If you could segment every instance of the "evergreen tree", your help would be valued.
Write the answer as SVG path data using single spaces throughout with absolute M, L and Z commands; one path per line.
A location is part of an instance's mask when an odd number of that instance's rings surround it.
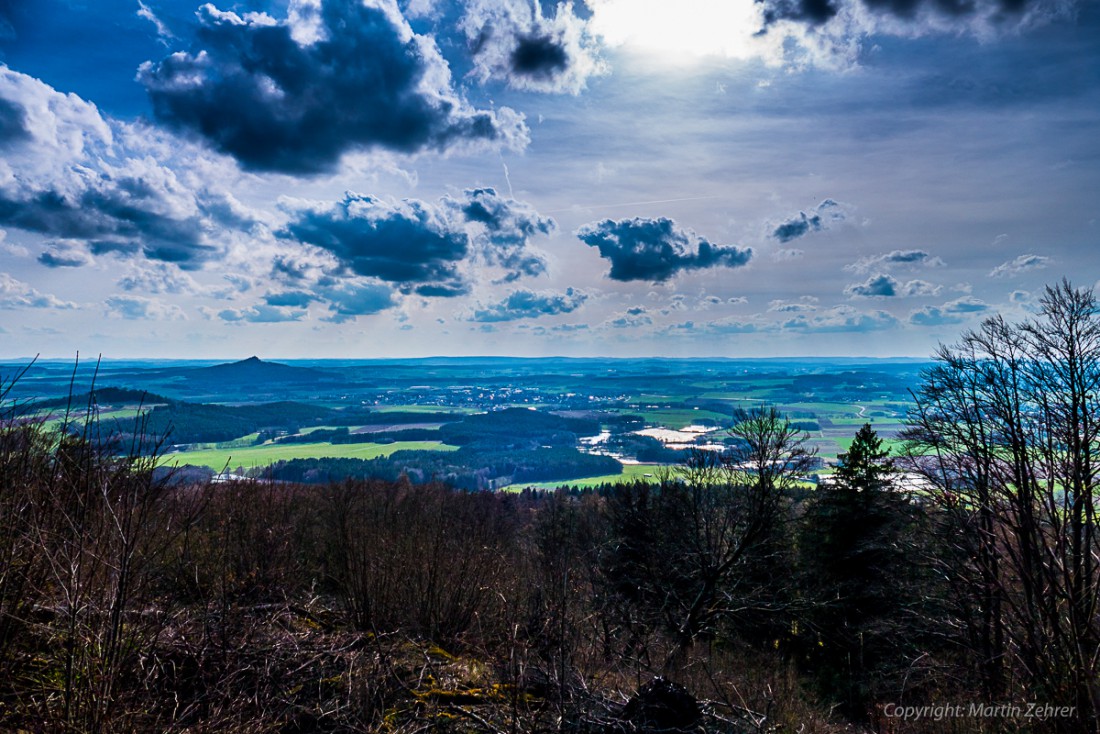
M 906 662 L 906 647 L 913 639 L 904 632 L 911 607 L 916 600 L 914 561 L 906 554 L 916 515 L 907 497 L 895 490 L 895 468 L 883 443 L 868 423 L 858 431 L 848 452 L 840 455 L 834 478 L 820 487 L 808 504 L 800 536 L 800 553 L 805 579 L 804 587 L 809 597 L 807 661 L 827 694 L 836 698 L 849 715 L 860 716 L 882 682 Z

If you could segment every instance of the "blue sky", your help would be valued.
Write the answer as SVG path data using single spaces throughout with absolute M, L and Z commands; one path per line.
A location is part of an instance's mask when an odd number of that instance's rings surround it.
M 221 0 L 0 0 L 0 356 L 102 354 L 107 357 L 383 357 L 486 354 L 643 356 L 922 356 L 992 314 L 1021 319 L 1034 309 L 1045 285 L 1063 279 L 1092 288 L 1100 277 L 1100 3 L 1090 0 L 578 0 L 572 4 L 515 0 Z

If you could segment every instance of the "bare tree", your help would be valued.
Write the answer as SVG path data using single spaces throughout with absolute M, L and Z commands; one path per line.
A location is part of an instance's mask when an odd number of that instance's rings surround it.
M 1096 501 L 1100 419 L 1100 307 L 1092 290 L 1076 289 L 1066 282 L 1047 289 L 1035 319 L 1013 325 L 998 317 L 965 334 L 958 345 L 941 347 L 916 397 L 916 407 L 907 430 L 909 465 L 925 478 L 946 551 L 940 557 L 944 572 L 957 583 L 957 630 L 980 676 L 983 693 L 991 700 L 1015 692 L 1078 707 L 1081 719 L 1063 724 L 1079 732 L 1082 720 L 1096 732 L 1097 702 L 1093 695 L 1100 654 L 1100 620 L 1096 617 L 1100 578 L 1097 564 Z

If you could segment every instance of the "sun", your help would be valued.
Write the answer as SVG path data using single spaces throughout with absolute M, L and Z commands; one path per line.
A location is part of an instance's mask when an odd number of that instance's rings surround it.
M 620 46 L 683 61 L 700 59 L 710 56 L 745 59 L 759 55 L 762 50 L 754 35 L 762 26 L 761 7 L 753 0 L 596 0 L 587 0 L 593 12 L 592 27 L 610 47 Z

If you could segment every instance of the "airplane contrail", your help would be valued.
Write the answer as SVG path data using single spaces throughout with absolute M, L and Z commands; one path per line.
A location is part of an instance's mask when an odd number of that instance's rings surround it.
M 541 212 L 544 214 L 551 214 L 576 210 L 577 209 L 595 209 L 659 204 L 692 201 L 697 201 L 724 198 L 720 196 L 705 196 L 701 197 L 690 197 L 660 200 L 645 201 L 597 205 L 579 205 L 568 208 Z

